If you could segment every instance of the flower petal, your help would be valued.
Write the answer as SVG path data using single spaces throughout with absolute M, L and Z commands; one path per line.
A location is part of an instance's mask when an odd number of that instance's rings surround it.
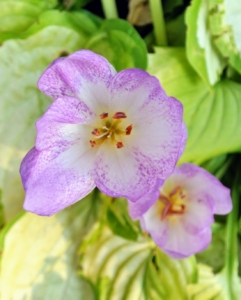
M 161 215 L 159 206 L 161 201 L 156 201 L 152 207 L 140 218 L 141 222 L 142 229 L 150 233 L 155 243 L 166 253 L 171 256 L 175 258 L 182 258 L 187 257 L 197 252 L 201 251 L 207 247 L 211 240 L 211 231 L 209 227 L 204 228 L 197 233 L 191 230 L 187 230 L 186 225 L 178 215 L 176 219 L 168 219 L 170 218 L 161 219 Z
M 129 145 L 138 148 L 140 152 L 152 159 L 158 168 L 158 174 L 161 179 L 165 179 L 173 172 L 176 163 L 185 146 L 187 132 L 182 120 L 183 111 L 182 104 L 172 97 L 168 97 L 162 88 L 157 78 L 150 76 L 147 72 L 136 69 L 129 69 L 119 72 L 114 78 L 110 87 L 111 99 L 111 106 L 113 111 L 117 110 L 125 112 L 127 116 L 129 124 L 132 124 L 133 129 L 129 141 Z
M 113 77 L 116 72 L 112 66 L 105 58 L 88 50 L 80 50 L 64 58 L 58 59 L 47 68 L 38 81 L 38 86 L 41 91 L 54 98 L 65 96 L 74 96 L 79 98 L 83 101 L 90 107 L 92 111 L 98 106 L 100 110 L 103 103 L 107 103 L 109 94 L 108 87 Z
M 114 197 L 123 197 L 127 198 L 131 201 L 134 201 L 144 195 L 152 191 L 156 183 L 156 171 L 155 167 L 150 159 L 146 157 L 136 150 L 125 147 L 119 149 L 105 141 L 102 145 L 97 153 L 95 164 L 95 182 L 98 188 L 105 193 Z
M 158 188 L 161 184 L 162 185 L 159 180 L 157 187 L 156 185 L 152 192 L 145 195 L 139 199 L 135 202 L 128 201 L 129 213 L 132 219 L 137 219 L 143 215 L 156 201 L 159 197 L 160 193 Z
M 38 150 L 43 150 L 52 147 L 60 148 L 77 143 L 81 140 L 89 145 L 89 139 L 91 128 L 87 126 L 80 124 L 86 124 L 90 123 L 93 117 L 93 114 L 85 104 L 76 98 L 72 97 L 66 97 L 62 98 L 59 98 L 53 102 L 49 108 L 43 116 L 38 120 L 36 124 L 37 130 L 37 134 L 35 146 Z
M 169 225 L 167 220 L 166 219 L 162 220 L 161 218 L 160 201 L 157 200 L 149 209 L 147 212 L 140 217 L 140 221 L 142 229 L 147 232 L 150 233 L 155 243 L 160 247 L 162 247 L 166 242 L 168 238 L 168 229 L 169 231 L 168 225 Z
M 181 259 L 185 258 L 202 251 L 210 244 L 212 236 L 211 228 L 206 228 L 202 230 L 199 234 L 195 234 L 193 235 L 188 233 L 183 227 L 176 224 L 178 226 L 169 227 L 168 232 L 168 237 L 165 245 L 160 246 L 163 251 L 172 257 L 177 259 Z M 154 235 L 152 236 L 154 241 L 155 241 Z
M 76 202 L 86 196 L 95 186 L 92 175 L 93 157 L 90 153 L 79 154 L 78 151 L 78 147 L 70 147 L 67 151 L 66 149 L 61 153 L 57 154 L 50 151 L 39 151 L 35 148 L 32 148 L 23 160 L 20 169 L 20 173 L 22 177 L 23 184 L 26 191 L 26 196 L 24 204 L 24 209 L 31 212 L 41 215 L 51 215 Z
M 176 168 L 175 173 L 182 175 L 182 181 L 188 190 L 190 194 L 204 193 L 208 194 L 210 201 L 212 201 L 214 205 L 214 210 L 212 211 L 216 214 L 226 214 L 230 212 L 232 208 L 232 201 L 230 195 L 230 190 L 224 186 L 222 184 L 217 178 L 202 168 L 195 165 L 189 163 L 185 163 Z

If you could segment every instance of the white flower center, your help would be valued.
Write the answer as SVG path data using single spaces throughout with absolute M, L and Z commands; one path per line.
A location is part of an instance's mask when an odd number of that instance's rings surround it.
M 124 112 L 117 112 L 111 117 L 109 117 L 109 113 L 104 112 L 100 115 L 100 119 L 104 121 L 102 121 L 102 125 L 97 128 L 94 128 L 92 132 L 90 133 L 94 136 L 94 140 L 90 140 L 90 143 L 91 147 L 95 147 L 101 144 L 108 139 L 109 140 L 119 149 L 123 147 L 125 147 L 124 146 L 123 142 L 119 141 L 118 142 L 118 137 L 125 135 L 130 135 L 132 131 L 132 124 L 124 128 L 122 124 L 122 119 L 128 118 Z

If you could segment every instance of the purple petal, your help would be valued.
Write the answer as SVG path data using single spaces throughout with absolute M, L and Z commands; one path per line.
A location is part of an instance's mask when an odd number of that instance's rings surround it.
M 182 133 L 181 148 L 180 146 L 179 152 L 178 159 L 181 157 L 185 149 L 188 136 L 188 133 L 187 128 L 184 122 L 182 124 Z
M 210 228 L 206 228 L 198 234 L 193 235 L 188 233 L 180 226 L 176 226 L 176 227 L 168 231 L 168 238 L 165 244 L 159 247 L 167 254 L 172 257 L 177 259 L 181 259 L 186 258 L 201 251 L 205 250 L 210 243 L 212 237 L 212 233 Z M 155 242 L 154 236 L 152 236 Z
M 157 187 L 156 185 L 152 192 L 142 197 L 135 202 L 128 201 L 129 213 L 132 219 L 135 219 L 133 220 L 140 218 L 144 213 L 148 211 L 148 210 L 156 201 L 159 197 L 160 193 L 159 189 L 158 189 L 161 184 L 160 185 L 160 181 L 159 181 Z
M 192 230 L 187 230 L 186 225 L 179 216 L 174 216 L 177 218 L 175 220 L 170 218 L 161 219 L 160 210 L 158 206 L 162 205 L 160 201 L 156 201 L 154 205 L 141 217 L 141 225 L 143 230 L 150 233 L 155 243 L 166 253 L 171 256 L 175 258 L 182 258 L 187 257 L 193 254 L 203 250 L 207 247 L 211 240 L 211 231 L 209 227 L 206 227 L 197 233 Z
M 149 209 L 145 214 L 140 217 L 140 221 L 142 229 L 145 231 L 150 233 L 155 243 L 160 247 L 162 247 L 166 242 L 168 238 L 168 234 L 169 227 L 168 229 L 169 224 L 167 219 L 161 220 L 161 215 L 160 210 L 161 202 L 157 200 Z
M 36 124 L 37 130 L 37 134 L 35 146 L 38 150 L 43 150 L 55 147 L 57 152 L 64 147 L 67 147 L 81 141 L 89 145 L 89 139 L 91 131 L 91 127 L 82 126 L 81 124 L 86 124 L 90 123 L 93 117 L 93 114 L 88 108 L 85 104 L 76 98 L 72 97 L 67 97 L 63 98 L 59 98 L 55 100 L 44 115 L 38 120 Z
M 52 155 L 51 151 L 39 151 L 33 147 L 25 157 L 22 162 L 20 169 L 20 173 L 22 177 L 23 184 L 26 191 L 26 196 L 24 204 L 24 209 L 31 212 L 41 215 L 51 215 L 76 202 L 86 196 L 95 186 L 91 170 L 91 164 L 93 164 L 91 155 L 85 155 L 83 158 L 85 165 L 81 159 L 81 164 L 73 157 L 78 153 L 74 153 L 74 149 L 67 150 L 61 153 Z
M 59 59 L 55 61 L 47 68 L 38 81 L 38 86 L 41 91 L 54 98 L 58 98 L 64 96 L 74 96 L 80 99 L 88 105 L 92 110 L 103 103 L 107 103 L 109 94 L 108 88 L 113 77 L 116 72 L 114 69 L 105 58 L 88 50 L 80 50 L 64 58 Z
M 232 209 L 232 201 L 230 195 L 230 190 L 224 186 L 222 184 L 217 178 L 202 168 L 195 165 L 189 163 L 185 163 L 176 168 L 175 173 L 182 174 L 182 180 L 189 192 L 195 194 L 199 193 L 203 193 L 208 194 L 210 201 L 214 204 L 214 208 L 213 212 L 216 214 L 225 214 L 229 213 Z
M 115 148 L 114 146 L 105 142 L 98 151 L 95 163 L 95 183 L 100 190 L 109 195 L 115 197 L 123 197 L 127 198 L 131 201 L 134 201 L 144 195 L 152 191 L 156 183 L 156 169 L 149 157 L 145 157 L 139 152 L 125 146 L 120 149 Z
M 129 122 L 133 127 L 132 134 L 130 138 L 129 145 L 136 148 L 145 155 L 151 158 L 156 165 L 158 172 L 158 176 L 162 179 L 166 179 L 174 170 L 176 162 L 184 148 L 186 131 L 182 121 L 183 109 L 181 103 L 172 97 L 168 97 L 160 85 L 159 81 L 144 71 L 136 69 L 129 69 L 116 74 L 110 88 L 111 96 L 111 109 L 125 112 L 130 121 Z
M 180 218 L 180 221 L 183 222 L 183 226 L 185 227 L 185 230 L 191 234 L 198 234 L 205 228 L 209 227 L 213 224 L 214 220 L 213 211 L 214 211 L 214 207 L 213 203 L 208 194 L 199 192 L 195 195 L 188 195 L 186 201 L 187 201 L 186 205 L 185 212 Z

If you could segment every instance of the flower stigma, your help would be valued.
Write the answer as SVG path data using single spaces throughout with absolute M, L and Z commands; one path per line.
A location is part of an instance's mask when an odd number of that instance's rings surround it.
M 186 206 L 185 203 L 185 199 L 186 197 L 181 187 L 179 186 L 175 188 L 169 193 L 169 195 L 160 194 L 159 199 L 160 200 L 162 205 L 161 214 L 161 220 L 164 220 L 166 217 L 176 215 L 180 215 L 184 214 Z
M 128 135 L 130 135 L 132 131 L 132 124 L 128 126 L 125 128 L 123 128 L 122 119 L 126 119 L 127 117 L 125 113 L 123 112 L 117 112 L 110 118 L 108 113 L 104 112 L 99 116 L 102 121 L 103 119 L 101 126 L 97 127 L 99 128 L 94 128 L 91 133 L 94 137 L 94 140 L 90 140 L 90 146 L 93 148 L 100 145 L 105 141 L 108 140 L 112 142 L 116 147 L 118 149 L 123 148 L 124 146 L 123 142 L 119 141 L 118 142 L 118 137 Z

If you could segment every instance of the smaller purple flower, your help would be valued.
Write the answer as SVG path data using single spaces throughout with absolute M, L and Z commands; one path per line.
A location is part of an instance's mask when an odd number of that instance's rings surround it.
M 129 201 L 129 210 L 130 214 L 133 219 L 140 219 L 142 229 L 150 233 L 155 243 L 166 253 L 172 257 L 178 259 L 184 258 L 203 250 L 208 246 L 211 240 L 211 231 L 210 227 L 214 220 L 214 214 L 226 214 L 230 212 L 232 208 L 232 203 L 230 195 L 230 190 L 221 184 L 219 180 L 202 168 L 192 164 L 186 163 L 176 168 L 174 172 L 164 183 L 160 188 L 156 187 L 152 193 L 144 196 L 135 203 Z

